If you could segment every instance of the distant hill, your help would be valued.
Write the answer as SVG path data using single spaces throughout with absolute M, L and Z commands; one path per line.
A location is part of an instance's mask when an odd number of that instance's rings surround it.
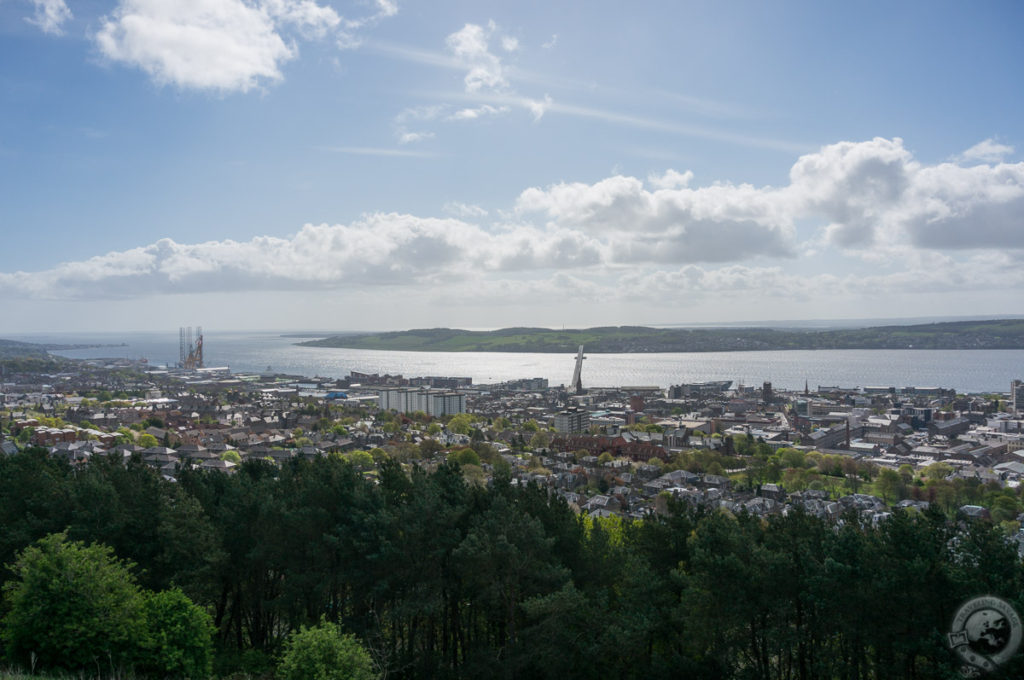
M 341 335 L 298 343 L 303 346 L 405 351 L 496 352 L 529 352 L 552 353 L 574 352 L 581 343 L 589 353 L 627 353 L 839 349 L 1024 349 L 1024 319 L 969 321 L 832 330 L 781 330 L 766 328 L 656 328 L 632 326 L 561 330 L 519 327 L 490 331 L 472 331 L 442 328 L 353 335 Z
M 48 347 L 45 345 L 0 339 L 0 359 L 26 358 L 33 357 L 44 358 L 48 356 Z

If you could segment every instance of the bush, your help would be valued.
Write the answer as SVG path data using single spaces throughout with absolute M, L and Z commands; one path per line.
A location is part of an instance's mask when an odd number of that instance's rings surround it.
M 195 678 L 209 677 L 212 659 L 212 637 L 214 629 L 210 616 L 192 601 L 179 589 L 175 589 L 150 594 L 145 598 L 144 607 L 149 630 L 149 646 L 143 666 L 156 675 Z
M 211 663 L 213 627 L 209 616 L 178 589 L 156 593 L 139 589 L 128 563 L 117 559 L 109 546 L 68 541 L 64 533 L 50 534 L 20 553 L 11 567 L 15 577 L 3 586 L 7 612 L 0 622 L 0 637 L 6 645 L 10 660 L 32 669 L 117 676 L 136 669 L 164 677 L 208 677 Z
M 371 658 L 352 634 L 342 634 L 339 626 L 322 619 L 319 625 L 310 628 L 304 627 L 290 636 L 285 645 L 284 653 L 278 669 L 278 676 L 283 680 L 373 680 L 376 676 Z
M 3 586 L 7 612 L 3 619 L 2 636 L 11 659 L 31 667 L 72 671 L 131 668 L 148 641 L 142 594 L 136 585 L 128 564 L 116 559 L 108 546 L 68 542 L 64 533 L 48 535 L 20 553 L 12 567 L 14 578 Z

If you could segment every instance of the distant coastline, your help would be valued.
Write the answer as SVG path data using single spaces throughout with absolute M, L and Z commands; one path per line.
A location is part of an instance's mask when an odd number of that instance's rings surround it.
M 658 328 L 631 326 L 560 330 L 518 327 L 489 331 L 476 331 L 442 328 L 333 336 L 296 343 L 300 346 L 379 350 L 439 352 L 572 353 L 582 344 L 588 353 L 636 353 L 864 349 L 919 349 L 972 350 L 1024 349 L 1024 319 L 1000 319 L 996 320 L 967 321 L 831 330 L 751 328 Z

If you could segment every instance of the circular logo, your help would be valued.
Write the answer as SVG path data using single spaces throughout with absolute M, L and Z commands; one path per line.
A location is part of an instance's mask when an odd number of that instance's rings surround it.
M 972 599 L 960 607 L 953 621 L 948 638 L 950 646 L 967 665 L 964 669 L 966 675 L 975 675 L 980 671 L 992 671 L 1010 659 L 1019 647 L 1022 639 L 1022 629 L 1020 617 L 1009 603 L 997 597 L 985 596 Z

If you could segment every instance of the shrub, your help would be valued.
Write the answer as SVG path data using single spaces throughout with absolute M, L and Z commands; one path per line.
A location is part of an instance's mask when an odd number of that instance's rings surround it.
M 339 626 L 322 619 L 319 625 L 309 628 L 304 626 L 290 636 L 286 643 L 284 653 L 278 668 L 278 676 L 283 680 L 373 680 L 376 676 L 373 670 L 373 663 L 369 655 L 352 634 L 343 634 Z
M 117 559 L 109 547 L 68 541 L 64 533 L 48 535 L 20 553 L 12 567 L 14 578 L 3 586 L 7 612 L 3 619 L 2 636 L 12 660 L 44 669 L 58 669 L 71 671 L 131 668 L 145 644 L 147 632 L 142 595 L 135 583 L 128 564 Z
M 210 616 L 201 608 L 195 604 L 180 590 L 176 588 L 171 590 L 148 594 L 143 604 L 149 631 L 149 644 L 143 665 L 146 670 L 152 671 L 155 675 L 194 678 L 205 678 L 209 676 L 212 659 L 212 637 L 214 629 Z

